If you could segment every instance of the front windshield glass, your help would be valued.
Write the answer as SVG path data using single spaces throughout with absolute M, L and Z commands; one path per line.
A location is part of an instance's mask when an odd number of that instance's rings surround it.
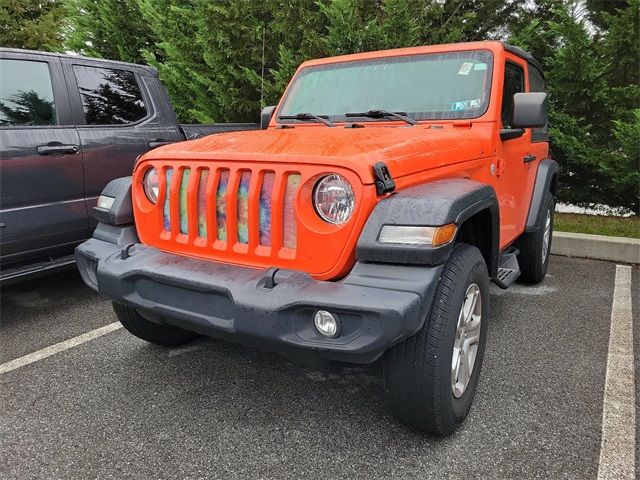
M 391 112 L 402 112 L 414 119 L 465 119 L 479 117 L 487 110 L 489 100 L 492 68 L 492 55 L 488 50 L 411 55 L 345 62 L 307 67 L 303 69 L 296 75 L 277 116 L 304 113 L 326 116 L 333 122 L 374 120 L 370 118 L 346 118 L 345 113 L 385 110 Z M 278 120 L 283 123 L 297 120 Z M 384 120 L 394 120 L 391 116 Z

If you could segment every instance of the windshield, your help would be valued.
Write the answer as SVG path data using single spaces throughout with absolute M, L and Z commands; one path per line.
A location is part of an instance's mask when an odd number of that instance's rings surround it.
M 330 121 L 376 121 L 370 118 L 346 118 L 344 113 L 377 110 L 401 112 L 414 119 L 465 119 L 479 117 L 486 111 L 489 99 L 492 68 L 492 55 L 490 51 L 479 50 L 473 51 L 411 55 L 336 63 L 303 68 L 294 78 L 278 114 L 283 116 L 304 113 L 326 116 Z M 287 120 L 280 123 L 295 122 L 297 120 Z M 387 116 L 384 120 L 394 120 Z

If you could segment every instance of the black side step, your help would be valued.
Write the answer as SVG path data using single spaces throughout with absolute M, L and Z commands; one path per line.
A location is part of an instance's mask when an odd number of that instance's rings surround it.
M 499 288 L 508 289 L 517 279 L 520 275 L 520 270 L 517 258 L 519 251 L 515 248 L 512 247 L 500 255 L 498 271 L 497 276 L 491 279 Z
M 57 271 L 72 268 L 75 264 L 75 256 L 72 254 L 65 256 L 51 259 L 32 264 L 25 265 L 8 269 L 0 270 L 0 283 L 4 286 L 11 284 L 18 280 L 29 278 L 34 278 L 38 276 Z

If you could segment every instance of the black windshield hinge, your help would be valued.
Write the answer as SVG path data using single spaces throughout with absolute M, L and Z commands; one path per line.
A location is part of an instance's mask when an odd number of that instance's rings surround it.
M 374 177 L 374 181 L 376 188 L 377 195 L 382 195 L 386 193 L 393 192 L 396 186 L 394 181 L 387 167 L 384 162 L 379 162 L 373 166 Z

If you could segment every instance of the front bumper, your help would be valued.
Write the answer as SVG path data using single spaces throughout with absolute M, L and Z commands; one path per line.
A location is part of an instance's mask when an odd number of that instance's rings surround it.
M 417 332 L 421 327 L 431 305 L 442 267 L 405 266 L 357 263 L 349 275 L 339 282 L 318 281 L 303 272 L 272 269 L 261 270 L 191 258 L 163 252 L 135 242 L 128 247 L 93 237 L 75 249 L 77 264 L 84 281 L 95 290 L 117 302 L 139 309 L 148 320 L 190 330 L 209 336 L 229 339 L 294 358 L 313 356 L 317 358 L 358 363 L 370 363 L 380 357 L 387 348 Z M 318 308 L 337 314 L 340 321 L 340 335 L 332 339 L 321 336 L 313 327 L 313 315 Z

